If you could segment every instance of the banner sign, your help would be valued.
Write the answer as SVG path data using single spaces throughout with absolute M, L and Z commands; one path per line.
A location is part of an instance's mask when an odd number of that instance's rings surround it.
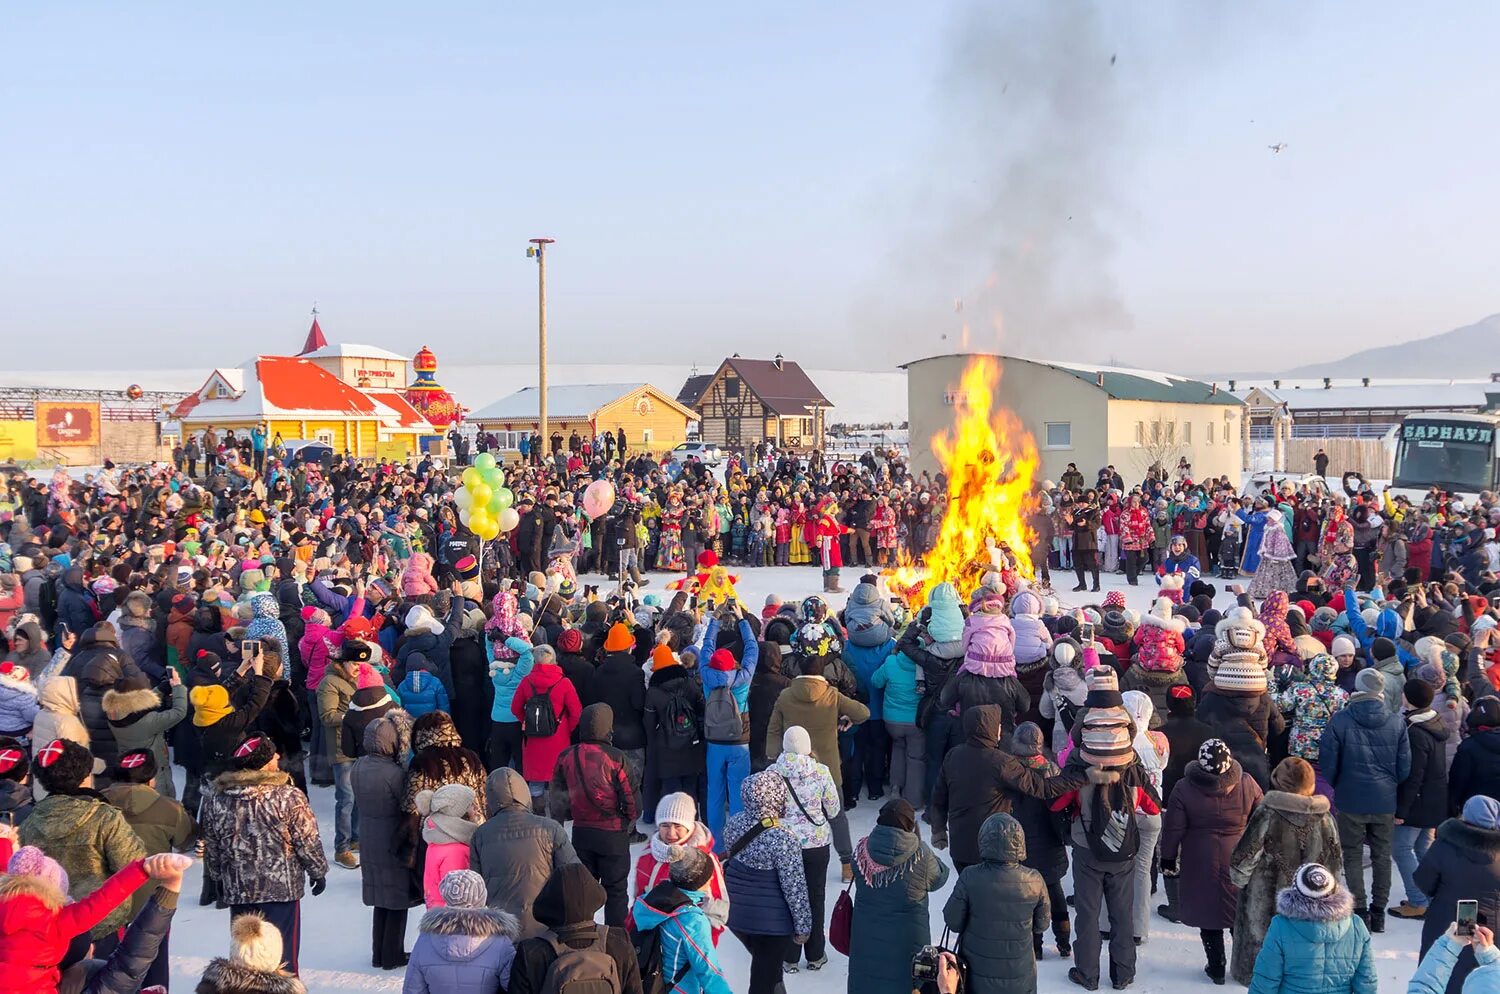
M 99 445 L 100 441 L 100 403 L 36 402 L 35 407 L 37 445 L 44 447 L 83 446 Z

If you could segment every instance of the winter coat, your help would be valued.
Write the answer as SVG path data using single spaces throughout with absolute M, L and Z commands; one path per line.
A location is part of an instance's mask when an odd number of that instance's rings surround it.
M 731 994 L 732 988 L 714 952 L 711 921 L 702 906 L 702 891 L 684 891 L 668 879 L 634 902 L 631 915 L 637 931 L 657 930 L 661 955 L 661 973 L 664 988 L 684 994 Z
M 535 694 L 544 694 L 550 699 L 557 721 L 557 730 L 550 735 L 524 738 L 522 754 L 522 773 L 529 782 L 545 783 L 551 780 L 559 757 L 569 745 L 572 735 L 580 720 L 582 708 L 574 685 L 565 676 L 560 667 L 553 665 L 538 665 L 522 680 L 512 701 L 512 712 L 518 720 L 522 719 L 527 701 Z
M 699 892 L 702 898 L 700 904 L 708 915 L 712 924 L 712 941 L 716 946 L 727 924 L 729 901 L 721 862 L 714 852 L 714 837 L 703 823 L 698 822 L 688 840 L 682 846 L 696 848 L 711 861 L 713 874 L 706 888 Z M 671 862 L 664 858 L 670 854 L 670 848 L 656 836 L 647 844 L 635 863 L 630 892 L 634 897 L 639 898 L 649 893 L 658 885 L 669 880 Z M 627 925 L 633 925 L 633 915 L 627 918 Z
M 67 569 L 57 584 L 57 621 L 59 626 L 65 625 L 76 635 L 82 636 L 98 621 L 100 616 L 94 595 L 84 586 L 82 570 L 76 567 Z
M 324 728 L 324 739 L 331 763 L 337 765 L 353 762 L 353 756 L 343 750 L 342 724 L 356 690 L 354 683 L 338 668 L 330 666 L 317 686 L 316 701 L 320 719 Z
M 8 822 L 15 825 L 20 825 L 32 811 L 34 797 L 31 785 L 10 780 L 0 781 L 0 815 L 6 816 Z
M 772 712 L 779 696 L 791 683 L 791 678 L 781 671 L 784 657 L 780 652 L 781 646 L 770 641 L 761 644 L 760 660 L 749 690 L 750 743 L 753 770 L 763 769 L 777 755 L 777 751 L 768 751 L 767 734 Z
M 690 777 L 702 774 L 706 771 L 706 749 L 703 741 L 679 749 L 669 745 L 664 717 L 672 697 L 680 696 L 695 713 L 701 730 L 705 703 L 702 687 L 682 665 L 672 665 L 652 672 L 644 697 L 643 724 L 647 741 L 647 751 L 658 778 Z
M 1249 985 L 1260 946 L 1276 910 L 1276 896 L 1281 889 L 1291 885 L 1297 869 L 1305 863 L 1317 861 L 1338 875 L 1343 871 L 1343 858 L 1338 835 L 1326 797 L 1297 795 L 1275 790 L 1265 793 L 1229 858 L 1230 883 L 1240 888 L 1235 911 L 1231 973 L 1237 983 Z
M 403 708 L 415 719 L 433 711 L 450 712 L 450 703 L 447 692 L 440 681 L 427 671 L 424 664 L 419 664 L 414 655 L 411 659 L 406 676 L 398 688 Z
M 289 776 L 277 769 L 228 771 L 219 775 L 204 795 L 200 815 L 200 829 L 205 845 L 205 870 L 218 881 L 223 902 L 231 905 L 298 901 L 303 897 L 306 877 L 316 881 L 327 877 L 328 867 L 315 816 L 306 796 L 292 784 Z
M 72 795 L 52 794 L 37 802 L 32 812 L 19 827 L 20 844 L 39 847 L 58 862 L 69 875 L 71 896 L 78 901 L 99 888 L 111 876 L 146 855 L 144 846 L 122 813 L 95 791 L 84 788 Z M 97 939 L 126 924 L 129 919 L 129 901 L 107 913 L 89 932 Z
M 155 756 L 160 776 L 171 777 L 171 771 L 165 733 L 180 723 L 188 714 L 188 698 L 186 685 L 178 684 L 172 688 L 170 706 L 163 708 L 160 694 L 155 690 L 109 691 L 103 696 L 102 707 L 109 722 L 120 753 L 149 749 Z
M 859 583 L 850 594 L 843 616 L 850 644 L 857 647 L 870 648 L 881 646 L 891 640 L 894 633 L 895 621 L 888 604 L 881 597 L 877 586 L 870 583 Z
M 1171 687 L 1189 684 L 1186 675 L 1180 664 L 1179 656 L 1179 664 L 1175 669 L 1167 670 L 1152 669 L 1144 665 L 1140 658 L 1130 665 L 1118 682 L 1122 693 L 1133 690 L 1147 694 L 1153 703 L 1153 712 L 1149 724 L 1151 730 L 1160 730 L 1165 724 L 1170 702 Z
M 1450 732 L 1434 712 L 1429 709 L 1406 717 L 1411 754 L 1410 773 L 1398 786 L 1395 816 L 1405 825 L 1418 828 L 1435 828 L 1444 821 L 1448 813 L 1447 767 L 1445 745 Z
M 1496 783 L 1500 783 L 1500 728 L 1472 732 L 1458 747 L 1449 770 L 1448 787 L 1450 812 L 1459 812 L 1468 799 L 1476 794 L 1494 795 Z
M 533 902 L 544 884 L 555 869 L 578 862 L 578 858 L 562 826 L 551 819 L 533 814 L 531 796 L 526 781 L 515 771 L 507 767 L 491 772 L 486 785 L 487 819 L 470 840 L 470 869 L 484 877 L 490 906 L 512 913 L 519 920 L 521 936 L 537 935 L 542 929 L 533 915 Z
M 984 861 L 963 870 L 943 910 L 945 925 L 959 935 L 958 953 L 968 967 L 968 989 L 975 994 L 1035 994 L 1037 987 L 1032 936 L 1041 934 L 1050 923 L 1052 914 L 1066 914 L 1066 909 L 1051 910 L 1043 876 L 1022 864 L 1027 855 L 1026 838 L 1018 821 L 998 815 L 987 820 L 980 832 L 980 850 Z
M 202 765 L 205 775 L 212 778 L 228 770 L 234 751 L 240 744 L 246 731 L 256 719 L 264 706 L 271 688 L 271 682 L 262 676 L 255 676 L 244 683 L 236 695 L 231 712 L 209 726 L 193 726 L 200 748 Z
M 1138 667 L 1148 672 L 1177 673 L 1183 669 L 1185 645 L 1181 627 L 1182 619 L 1177 618 L 1163 619 L 1151 612 L 1142 616 L 1142 620 L 1133 637 L 1136 648 L 1136 659 L 1132 668 Z
M 742 812 L 727 820 L 723 842 L 727 854 L 742 837 L 765 818 L 773 822 L 731 859 L 726 858 L 722 866 L 730 902 L 729 927 L 733 932 L 757 935 L 790 936 L 809 934 L 813 926 L 799 840 L 776 820 L 788 802 L 785 781 L 767 771 L 746 778 L 741 785 Z
M 1073 724 L 1081 713 L 1088 693 L 1087 685 L 1080 671 L 1072 666 L 1058 666 L 1050 671 L 1044 680 L 1039 710 L 1042 717 L 1053 722 L 1052 747 L 1054 755 L 1060 753 L 1070 744 Z
M 1162 825 L 1161 859 L 1164 866 L 1176 864 L 1180 875 L 1179 913 L 1182 924 L 1201 929 L 1222 929 L 1232 927 L 1239 890 L 1229 879 L 1230 859 L 1263 792 L 1252 778 L 1244 775 L 1241 763 L 1232 760 L 1230 769 L 1221 775 L 1204 770 L 1196 761 L 1190 762 L 1169 798 Z
M 1321 739 L 1329 720 L 1347 705 L 1349 694 L 1334 682 L 1322 680 L 1310 680 L 1296 683 L 1275 695 L 1276 704 L 1280 710 L 1291 717 L 1291 727 L 1288 742 L 1289 753 L 1313 763 L 1319 762 Z
M 1221 689 L 1211 683 L 1202 693 L 1195 716 L 1211 728 L 1214 736 L 1223 740 L 1248 773 L 1264 791 L 1269 787 L 1270 770 L 1267 750 L 1269 742 L 1285 730 L 1285 721 L 1280 711 L 1273 704 L 1269 694 Z
M 950 869 L 915 833 L 888 826 L 879 825 L 855 846 L 854 906 L 849 964 L 848 991 L 864 994 L 909 994 L 911 987 L 911 962 L 916 953 L 931 941 L 928 894 L 945 886 Z
M 178 801 L 160 795 L 155 788 L 141 784 L 115 783 L 103 791 L 105 798 L 123 813 L 127 822 L 140 839 L 148 856 L 183 851 L 196 835 L 197 825 Z M 132 918 L 143 908 L 152 893 L 148 888 L 136 892 L 131 909 Z
M 939 695 L 939 705 L 944 708 L 956 708 L 959 715 L 982 705 L 996 705 L 1001 709 L 1003 735 L 1008 738 L 1013 731 L 1019 719 L 1031 706 L 1030 695 L 1014 675 L 997 677 L 978 674 L 962 669 L 945 683 Z
M 826 765 L 835 784 L 842 788 L 842 774 L 838 741 L 838 720 L 845 716 L 857 725 L 869 719 L 869 710 L 865 705 L 843 694 L 826 680 L 819 677 L 799 676 L 781 693 L 773 707 L 765 738 L 766 755 L 779 755 L 785 730 L 793 726 L 802 726 L 810 736 L 813 756 Z
M 502 643 L 503 647 L 515 654 L 515 659 L 508 661 L 497 660 L 494 656 L 494 644 L 486 638 L 486 651 L 489 658 L 489 672 L 493 688 L 493 700 L 491 720 L 495 722 L 513 723 L 519 720 L 511 708 L 520 684 L 530 673 L 534 665 L 534 658 L 531 644 L 524 639 L 512 636 Z
M 1319 771 L 1334 789 L 1334 804 L 1338 810 L 1354 814 L 1392 814 L 1396 811 L 1397 788 L 1410 774 L 1412 757 L 1410 741 L 1402 717 L 1387 710 L 1382 700 L 1357 693 L 1345 709 L 1331 718 L 1320 741 Z
M 450 711 L 465 747 L 481 754 L 486 748 L 492 721 L 491 717 L 495 696 L 495 688 L 490 679 L 488 665 L 480 639 L 461 636 L 450 649 L 450 662 L 453 670 L 454 692 L 450 699 Z
M 608 705 L 596 704 L 584 709 L 578 728 L 580 743 L 563 750 L 556 764 L 548 797 L 551 815 L 561 823 L 572 819 L 575 844 L 594 851 L 627 851 L 628 836 L 641 812 L 640 803 L 626 767 L 624 754 L 610 744 L 614 718 Z
M 330 649 L 337 649 L 342 643 L 342 636 L 334 628 L 310 621 L 305 624 L 303 636 L 298 640 L 298 650 L 307 672 L 306 683 L 307 689 L 315 691 L 319 689 L 330 659 Z
M 356 690 L 351 698 L 340 728 L 340 749 L 343 754 L 356 760 L 363 755 L 366 730 L 380 718 L 399 707 L 383 683 L 376 683 L 371 686 L 363 686 Z
M 1461 956 L 1473 954 L 1470 945 L 1462 945 L 1452 938 L 1444 936 L 1423 957 L 1408 986 L 1408 994 L 1442 994 L 1446 991 L 1459 994 L 1451 985 L 1451 977 Z M 1500 986 L 1500 949 L 1489 945 L 1479 957 L 1477 965 L 1486 969 L 1466 985 L 1468 994 L 1498 994 Z
M 359 819 L 362 901 L 366 906 L 396 910 L 403 910 L 422 903 L 419 874 L 415 865 L 415 854 L 404 839 L 405 815 L 403 805 L 406 774 L 400 763 L 410 746 L 410 718 L 403 713 L 396 712 L 369 725 L 363 736 L 363 754 L 354 762 L 351 772 L 351 784 Z
M 1022 865 L 1037 870 L 1047 880 L 1061 880 L 1068 872 L 1068 820 L 1060 813 L 1052 810 L 1048 800 L 1030 795 L 1007 782 L 1007 789 L 1010 794 L 1011 816 L 1021 825 L 1026 843 L 1026 851 L 1021 860 Z M 1056 776 L 1060 772 L 1056 764 L 1044 755 L 1017 758 L 1022 766 L 1044 777 Z M 1057 914 L 1063 914 L 1063 909 L 1057 909 Z
M 962 720 L 964 740 L 944 756 L 937 781 L 932 790 L 930 812 L 934 845 L 945 841 L 956 863 L 978 863 L 981 859 L 979 840 L 981 828 L 992 814 L 1011 812 L 1013 796 L 1006 788 L 1002 772 L 1010 758 L 999 746 L 1001 735 L 1001 713 L 996 705 L 984 705 L 964 713 Z
M 38 694 L 39 711 L 32 724 L 32 757 L 50 742 L 59 739 L 67 739 L 89 748 L 90 744 L 89 733 L 80 716 L 80 704 L 76 680 L 70 677 L 56 676 L 47 681 Z
M 1500 830 L 1484 829 L 1454 818 L 1438 826 L 1434 841 L 1416 870 L 1415 883 L 1429 898 L 1428 910 L 1423 920 L 1421 950 L 1423 957 L 1456 917 L 1456 904 L 1459 899 L 1478 900 L 1481 919 L 1492 924 L 1500 920 Z M 1460 956 L 1447 990 L 1459 994 L 1465 979 L 1476 966 L 1471 947 Z
M 520 937 L 520 924 L 514 915 L 495 909 L 444 908 L 432 908 L 423 915 L 406 970 L 402 994 L 492 994 L 508 987 L 516 944 Z
M 1036 663 L 1047 658 L 1052 648 L 1053 638 L 1040 616 L 1041 607 L 1036 595 L 1027 590 L 1016 595 L 1012 605 L 1013 612 L 1012 625 L 1015 636 L 1014 654 L 1018 667 Z
M 1249 984 L 1250 994 L 1377 994 L 1378 987 L 1369 933 L 1363 921 L 1353 915 L 1353 899 L 1347 890 L 1340 886 L 1326 898 L 1309 898 L 1291 886 L 1278 893 L 1276 914 L 1269 927 L 1254 965 L 1254 975 Z
M 77 678 L 82 719 L 89 732 L 92 750 L 96 758 L 103 760 L 107 766 L 113 766 L 120 753 L 102 705 L 103 694 L 113 689 L 121 677 L 139 675 L 140 671 L 123 653 L 116 643 L 112 632 L 97 629 L 80 640 L 81 650 L 75 653 L 62 673 Z
M 138 616 L 127 613 L 118 618 L 118 639 L 121 650 L 141 672 L 146 674 L 154 683 L 166 675 L 164 665 L 156 652 L 155 623 L 148 614 Z
M 966 619 L 963 634 L 964 654 L 966 663 L 980 667 L 986 675 L 999 677 L 1014 676 L 1016 661 L 1016 633 L 1010 619 L 1005 614 L 976 611 Z
M 893 638 L 873 647 L 862 648 L 846 643 L 842 651 L 841 658 L 855 677 L 858 697 L 870 708 L 871 720 L 881 720 L 883 715 L 883 692 L 878 688 L 871 687 L 871 677 L 895 649 L 896 643 Z
M 195 990 L 195 994 L 306 994 L 306 987 L 299 978 L 282 970 L 272 971 L 253 970 L 243 965 L 221 957 L 211 959 Z
M 881 694 L 883 721 L 911 724 L 915 723 L 920 694 L 917 681 L 918 669 L 914 661 L 903 652 L 893 651 L 870 677 L 870 686 Z
M 604 950 L 615 962 L 620 994 L 642 994 L 642 980 L 630 938 L 624 929 L 597 925 L 593 919 L 607 899 L 604 889 L 582 865 L 567 865 L 551 876 L 541 888 L 534 903 L 536 921 L 556 938 L 543 937 L 525 938 L 518 943 L 506 994 L 541 994 L 547 971 L 558 955 L 553 942 L 575 949 L 588 948 L 604 938 Z
M 106 881 L 98 881 L 72 903 L 66 903 L 68 896 L 39 877 L 20 875 L 0 875 L 0 994 L 33 994 L 57 989 L 60 976 L 59 967 L 74 937 L 86 932 L 102 936 L 101 923 L 127 905 L 130 894 L 149 879 L 138 859 L 123 866 Z
M 413 731 L 412 756 L 408 766 L 402 807 L 410 817 L 421 814 L 415 800 L 421 790 L 435 791 L 446 784 L 459 784 L 469 787 L 475 794 L 474 804 L 466 817 L 477 824 L 485 821 L 486 774 L 481 756 L 464 746 L 455 725 L 448 721 L 433 725 L 426 725 L 419 731 Z
M 584 687 L 579 688 L 581 702 L 585 708 L 594 704 L 607 704 L 611 709 L 614 721 L 613 745 L 622 750 L 638 750 L 647 747 L 643 714 L 645 707 L 646 688 L 642 682 L 640 667 L 630 652 L 612 652 L 606 654 Z
M 784 752 L 768 769 L 785 780 L 788 791 L 787 803 L 780 815 L 782 825 L 796 837 L 803 850 L 828 846 L 832 840 L 831 820 L 837 817 L 842 809 L 840 793 L 825 765 L 812 756 Z
M 1191 714 L 1172 713 L 1169 709 L 1168 717 L 1160 730 L 1167 740 L 1169 747 L 1169 759 L 1163 770 L 1162 796 L 1168 800 L 1176 783 L 1185 773 L 1188 763 L 1194 761 L 1203 743 L 1214 736 L 1214 730 Z
M 437 677 L 451 698 L 453 690 L 450 650 L 456 636 L 462 627 L 465 598 L 453 596 L 447 619 L 442 622 L 442 631 L 435 633 L 429 630 L 412 632 L 408 631 L 398 644 L 396 673 L 398 678 L 404 678 L 409 658 L 415 653 L 419 653 L 426 658 L 428 670 Z

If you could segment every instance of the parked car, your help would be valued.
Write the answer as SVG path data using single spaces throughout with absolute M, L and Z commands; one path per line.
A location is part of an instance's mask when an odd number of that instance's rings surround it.
M 1261 495 L 1271 484 L 1273 480 L 1280 487 L 1289 485 L 1298 490 L 1306 487 L 1319 498 L 1326 498 L 1330 492 L 1329 482 L 1316 474 L 1300 474 L 1265 472 L 1259 472 L 1244 477 L 1242 484 L 1242 494 L 1252 498 Z
M 701 441 L 689 441 L 680 444 L 671 451 L 671 458 L 674 463 L 683 464 L 694 458 L 703 463 L 710 466 L 716 466 L 723 462 L 723 453 L 717 446 Z

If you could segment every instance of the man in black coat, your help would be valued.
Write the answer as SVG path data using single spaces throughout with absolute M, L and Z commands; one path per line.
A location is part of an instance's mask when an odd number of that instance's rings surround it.
M 1500 698 L 1485 696 L 1474 701 L 1467 722 L 1470 735 L 1458 747 L 1449 772 L 1448 789 L 1450 811 L 1456 816 L 1468 799 L 1477 794 L 1493 796 L 1500 781 Z
M 777 697 L 792 683 L 791 678 L 782 672 L 783 652 L 789 652 L 789 645 L 772 641 L 762 641 L 759 645 L 758 663 L 751 681 L 748 698 L 750 720 L 751 772 L 759 772 L 767 768 L 778 757 L 765 755 L 765 745 L 771 716 Z
M 951 846 L 951 857 L 958 872 L 980 862 L 979 833 L 984 821 L 994 813 L 1012 813 L 1012 794 L 1007 791 L 1002 773 L 1010 757 L 999 749 L 1002 721 L 1001 707 L 987 703 L 967 710 L 962 715 L 964 741 L 950 750 L 944 760 L 932 796 L 932 846 L 938 850 Z

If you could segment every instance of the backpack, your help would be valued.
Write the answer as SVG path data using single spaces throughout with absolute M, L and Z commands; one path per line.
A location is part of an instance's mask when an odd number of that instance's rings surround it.
M 45 578 L 38 590 L 38 611 L 43 629 L 49 632 L 55 632 L 58 616 L 58 592 L 57 588 L 59 577 Z
M 708 741 L 723 743 L 737 743 L 744 735 L 745 730 L 744 719 L 738 702 L 728 684 L 714 687 L 708 696 L 705 709 L 704 730 Z
M 622 987 L 617 964 L 607 950 L 608 926 L 598 926 L 596 937 L 590 946 L 578 950 L 562 943 L 553 931 L 546 931 L 540 936 L 551 945 L 556 955 L 543 977 L 539 994 L 621 994 Z
M 637 958 L 644 994 L 662 994 L 676 987 L 691 967 L 691 961 L 685 957 L 675 977 L 669 980 L 663 974 L 663 956 L 661 944 L 660 925 L 643 931 L 632 930 L 631 939 Z
M 694 747 L 702 741 L 701 731 L 698 717 L 691 701 L 684 693 L 678 690 L 668 691 L 667 699 L 662 716 L 664 721 L 666 743 L 669 749 L 682 750 Z
M 535 688 L 523 705 L 523 733 L 528 737 L 549 737 L 559 730 L 559 720 L 548 690 Z
M 1090 802 L 1090 817 L 1086 831 L 1093 856 L 1101 862 L 1120 863 L 1134 860 L 1140 846 L 1140 834 L 1136 815 L 1135 788 L 1117 781 L 1113 783 L 1095 785 Z

